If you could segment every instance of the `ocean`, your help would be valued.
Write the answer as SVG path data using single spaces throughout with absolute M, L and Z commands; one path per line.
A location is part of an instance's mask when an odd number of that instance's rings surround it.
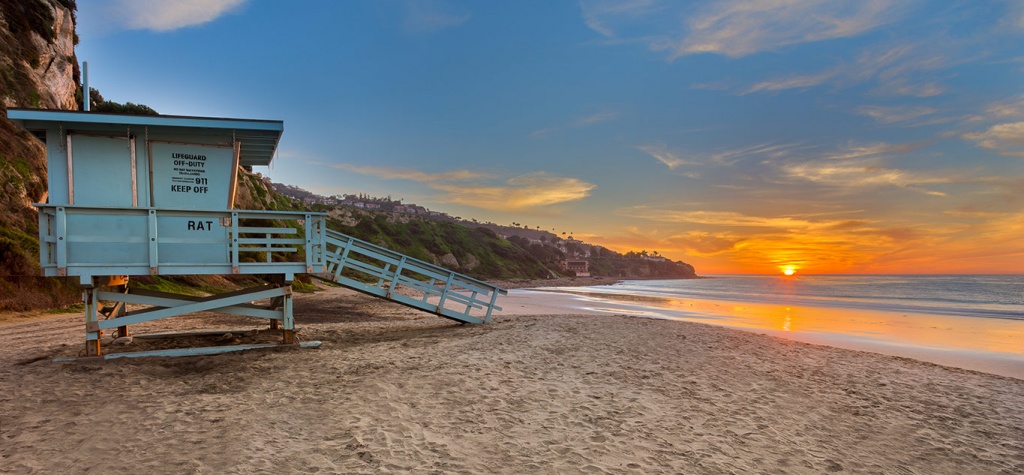
M 868 310 L 907 314 L 949 315 L 1024 320 L 1024 275 L 806 275 L 784 276 L 752 275 L 723 275 L 701 279 L 675 280 L 630 280 L 607 286 L 587 287 L 587 292 L 613 295 L 627 295 L 681 299 L 704 299 L 743 302 Z
M 709 278 L 686 280 L 629 280 L 610 285 L 513 291 L 510 295 L 545 302 L 547 312 L 559 312 L 553 301 L 545 300 L 541 294 L 552 292 L 565 294 L 561 303 L 567 312 L 621 315 L 686 321 L 725 326 L 799 341 L 915 358 L 940 364 L 978 370 L 1024 379 L 1024 275 L 721 275 Z

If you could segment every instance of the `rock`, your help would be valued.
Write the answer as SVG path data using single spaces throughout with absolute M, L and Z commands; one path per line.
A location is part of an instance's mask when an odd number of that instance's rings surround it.
M 462 264 L 461 270 L 470 271 L 477 267 L 480 263 L 479 259 L 477 259 L 475 255 L 471 254 L 467 254 Z
M 132 343 L 133 341 L 133 337 L 131 336 L 124 336 L 126 337 L 121 337 L 114 339 L 111 343 L 111 344 L 116 345 L 127 345 Z
M 459 269 L 459 263 L 455 256 L 451 253 L 448 253 L 440 258 L 440 265 L 452 269 Z

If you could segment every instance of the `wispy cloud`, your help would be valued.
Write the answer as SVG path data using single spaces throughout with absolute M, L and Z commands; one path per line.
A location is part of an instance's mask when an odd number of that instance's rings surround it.
M 930 73 L 948 67 L 954 62 L 941 53 L 930 51 L 932 47 L 920 44 L 901 44 L 893 47 L 874 47 L 860 53 L 855 60 L 841 62 L 823 71 L 816 73 L 789 76 L 758 82 L 741 91 L 739 95 L 775 92 L 793 89 L 804 89 L 825 85 L 842 88 L 872 82 L 877 84 L 873 92 L 877 95 L 927 97 L 936 96 L 945 92 L 946 88 L 934 79 L 926 77 Z
M 535 172 L 521 175 L 508 179 L 501 185 L 493 185 L 485 183 L 496 179 L 494 175 L 465 170 L 457 170 L 438 173 L 430 173 L 410 169 L 385 167 L 357 166 L 346 164 L 330 164 L 335 168 L 385 179 L 409 180 L 424 184 L 431 189 L 444 192 L 443 201 L 496 211 L 522 211 L 580 200 L 588 197 L 596 185 L 576 178 L 555 176 L 544 172 Z
M 1007 11 L 1000 23 L 1001 27 L 1007 30 L 1018 32 L 1024 31 L 1024 3 L 1017 1 L 1007 1 Z
M 665 144 L 648 145 L 638 146 L 637 148 L 651 156 L 668 167 L 669 169 L 674 170 L 680 166 L 698 163 L 683 158 L 669 150 Z
M 924 145 L 923 143 L 902 143 L 894 144 L 881 142 L 868 144 L 857 144 L 852 142 L 834 152 L 826 154 L 823 158 L 835 160 L 875 157 L 882 155 L 887 155 L 906 154 L 918 149 Z
M 734 251 L 745 242 L 749 238 L 726 232 L 712 232 L 692 231 L 680 235 L 674 236 L 669 240 L 685 248 L 691 253 L 702 256 L 712 256 Z
M 951 183 L 950 178 L 924 173 L 919 173 L 880 166 L 874 160 L 846 160 L 839 163 L 830 160 L 824 162 L 814 161 L 799 163 L 788 163 L 781 165 L 780 169 L 788 177 L 844 189 L 884 186 L 895 186 L 935 196 L 946 196 L 942 192 L 921 188 L 922 185 Z
M 431 33 L 452 27 L 458 26 L 470 20 L 472 16 L 470 13 L 461 13 L 448 4 L 440 0 L 406 0 L 404 26 L 405 30 L 411 33 Z
M 685 165 L 701 165 L 716 164 L 720 166 L 732 166 L 747 159 L 779 159 L 789 156 L 795 152 L 804 148 L 803 144 L 797 143 L 779 144 L 767 143 L 731 149 L 715 153 L 689 154 L 671 150 L 663 143 L 638 146 L 637 148 L 646 153 L 673 170 Z
M 858 114 L 867 116 L 877 121 L 886 124 L 891 124 L 908 121 L 936 113 L 938 110 L 928 107 L 898 106 L 883 106 L 874 105 L 870 106 L 861 106 L 854 111 Z
M 740 57 L 763 51 L 774 50 L 789 45 L 857 36 L 885 24 L 898 20 L 905 13 L 904 2 L 884 0 L 871 0 L 856 2 L 823 2 L 811 0 L 736 0 L 714 4 L 689 21 L 689 32 L 681 40 L 664 42 L 660 47 L 669 50 L 672 58 L 699 53 L 714 53 L 734 57 Z
M 803 219 L 786 216 L 772 217 L 754 216 L 732 211 L 685 211 L 666 209 L 644 206 L 637 206 L 620 210 L 621 214 L 654 221 L 673 223 L 686 223 L 716 226 L 754 228 L 775 228 L 779 230 L 794 230 L 809 229 L 815 226 L 812 222 Z
M 712 159 L 717 162 L 728 165 L 732 165 L 742 160 L 750 157 L 779 159 L 787 156 L 798 149 L 802 148 L 802 144 L 798 143 L 781 144 L 765 143 L 751 146 L 733 149 L 718 153 L 712 155 Z
M 976 142 L 978 146 L 994 150 L 1001 155 L 1016 157 L 1024 157 L 1024 122 L 1013 122 L 998 124 L 993 126 L 984 131 L 963 134 L 962 138 Z
M 618 36 L 608 21 L 617 21 L 623 18 L 635 18 L 647 15 L 663 9 L 663 5 L 657 0 L 588 0 L 580 3 L 583 19 L 587 27 L 609 39 L 614 39 Z
M 794 180 L 804 181 L 826 186 L 841 192 L 852 193 L 862 192 L 865 188 L 896 187 L 935 196 L 946 196 L 944 192 L 933 190 L 925 186 L 954 183 L 950 177 L 938 171 L 914 171 L 895 168 L 886 164 L 894 157 L 911 153 L 926 145 L 922 142 L 898 143 L 879 142 L 866 144 L 851 142 L 831 152 L 820 153 L 812 158 L 795 159 L 772 162 L 771 166 L 776 167 L 785 179 L 782 183 L 790 183 Z
M 106 10 L 108 17 L 118 19 L 122 26 L 129 29 L 146 29 L 161 32 L 208 23 L 224 15 L 235 11 L 244 4 L 247 0 L 180 0 L 176 1 L 156 0 L 115 0 L 106 4 Z
M 989 121 L 1024 118 L 1024 95 L 1020 95 L 1007 100 L 994 102 L 988 105 L 983 114 L 973 115 L 967 120 L 974 121 Z
M 581 1 L 582 19 L 588 27 L 614 44 L 632 40 L 646 42 L 653 50 L 666 51 L 672 60 L 687 55 L 703 53 L 719 54 L 731 57 L 740 57 L 764 51 L 776 50 L 789 45 L 855 37 L 903 18 L 913 5 L 898 0 L 869 0 L 854 2 L 824 2 L 813 0 L 736 0 L 706 3 L 693 13 L 693 3 L 646 0 L 619 2 L 600 0 Z M 685 25 L 683 31 L 679 33 L 679 21 Z
M 836 77 L 838 73 L 833 70 L 813 75 L 791 76 L 786 78 L 764 81 L 757 83 L 745 90 L 740 94 L 749 94 L 759 92 L 770 92 L 801 88 L 806 88 L 818 86 Z
M 433 188 L 447 192 L 446 201 L 494 211 L 522 211 L 533 208 L 539 208 L 581 200 L 589 196 L 596 185 L 576 178 L 552 176 L 544 172 L 536 172 L 508 179 L 503 186 L 474 186 L 433 184 Z
M 612 111 L 603 111 L 576 118 L 564 124 L 536 130 L 530 133 L 530 137 L 539 138 L 551 135 L 566 129 L 575 129 L 584 128 L 601 123 L 611 121 L 619 118 L 618 112 Z

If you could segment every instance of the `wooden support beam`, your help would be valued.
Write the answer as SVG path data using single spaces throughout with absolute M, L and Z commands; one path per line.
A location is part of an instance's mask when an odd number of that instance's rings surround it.
M 261 344 L 190 348 L 171 349 L 107 354 L 107 355 L 87 357 L 69 357 L 55 358 L 51 362 L 84 362 L 102 360 L 108 360 L 120 358 L 161 357 L 174 357 L 193 356 L 212 355 L 230 352 L 274 348 L 315 348 L 321 345 L 321 341 L 310 341 L 289 345 Z

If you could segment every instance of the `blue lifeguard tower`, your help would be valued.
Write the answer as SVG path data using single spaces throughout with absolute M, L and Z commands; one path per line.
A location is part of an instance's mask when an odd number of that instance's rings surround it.
M 282 332 L 282 345 L 296 344 L 291 285 L 296 274 L 312 274 L 369 294 L 461 322 L 482 323 L 489 321 L 498 295 L 508 292 L 495 286 L 327 229 L 326 213 L 238 210 L 234 202 L 239 167 L 267 166 L 273 158 L 284 128 L 282 121 L 169 116 L 149 116 L 9 108 L 7 116 L 46 143 L 48 167 L 49 202 L 34 205 L 39 209 L 40 264 L 44 276 L 77 277 L 84 293 L 86 355 L 102 357 L 206 354 L 254 348 L 267 345 L 245 345 L 104 355 L 101 338 L 106 330 L 126 337 L 128 325 L 197 312 L 209 311 L 265 319 Z M 231 275 L 258 274 L 280 282 L 207 297 L 200 297 L 149 291 L 127 291 L 128 276 L 161 275 Z M 126 312 L 128 304 L 147 306 Z

